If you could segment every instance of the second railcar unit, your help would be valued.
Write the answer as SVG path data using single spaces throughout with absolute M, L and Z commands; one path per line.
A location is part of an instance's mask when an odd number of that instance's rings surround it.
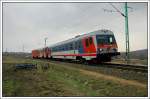
M 47 58 L 53 58 L 67 59 L 82 60 L 107 61 L 111 61 L 111 57 L 121 54 L 118 52 L 118 48 L 113 32 L 109 30 L 98 30 L 86 34 L 77 36 L 74 38 L 58 43 L 53 45 L 46 48 L 41 49 L 37 50 L 39 49 L 36 50 L 40 52 L 44 55 L 43 56 L 39 55 L 41 54 L 35 55 L 37 57 L 38 55 L 40 59 L 42 57 L 45 58 L 44 53 L 47 53 Z M 31 51 L 34 52 L 34 51 L 35 50 Z M 33 58 L 34 56 L 34 55 L 32 56 Z

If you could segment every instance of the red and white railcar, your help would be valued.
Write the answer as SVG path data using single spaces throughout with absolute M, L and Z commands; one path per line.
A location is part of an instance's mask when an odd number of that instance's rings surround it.
M 32 57 L 34 58 L 38 56 L 38 58 L 42 58 L 40 57 L 47 58 L 54 58 L 67 59 L 84 60 L 90 60 L 107 61 L 111 61 L 111 57 L 121 54 L 118 52 L 118 48 L 113 32 L 109 30 L 98 30 L 86 34 L 77 36 L 74 38 L 58 43 L 53 45 L 46 48 L 40 49 L 39 50 L 37 49 L 40 53 L 39 55 L 39 52 L 37 56 L 37 54 L 33 54 L 35 53 L 33 49 L 32 53 L 33 55 Z

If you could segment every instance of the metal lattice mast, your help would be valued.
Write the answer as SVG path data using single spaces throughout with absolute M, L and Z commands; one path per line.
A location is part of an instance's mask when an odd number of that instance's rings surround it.
M 117 12 L 121 14 L 125 19 L 125 39 L 126 41 L 125 40 L 126 46 L 126 54 L 125 59 L 127 63 L 129 63 L 130 57 L 130 53 L 129 40 L 129 34 L 128 21 L 128 8 L 132 8 L 127 6 L 127 2 L 126 1 L 124 7 L 125 11 L 123 14 L 120 10 L 118 10 L 111 2 L 110 4 L 116 11 L 104 9 L 104 11 L 113 12 Z
M 129 43 L 129 34 L 128 21 L 128 10 L 127 3 L 126 1 L 124 8 L 125 6 L 125 29 L 126 43 L 126 59 L 127 63 L 129 63 L 130 55 L 129 54 L 130 50 Z

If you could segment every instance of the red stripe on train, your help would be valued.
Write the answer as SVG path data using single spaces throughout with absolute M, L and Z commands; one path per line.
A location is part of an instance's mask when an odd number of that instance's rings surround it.
M 86 54 L 66 54 L 54 55 L 51 56 L 96 56 L 96 53 L 88 54 L 90 53 Z

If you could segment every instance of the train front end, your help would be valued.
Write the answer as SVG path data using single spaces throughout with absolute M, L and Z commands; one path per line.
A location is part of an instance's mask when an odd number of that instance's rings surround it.
M 107 31 L 103 31 L 103 33 L 99 34 L 96 35 L 97 49 L 97 59 L 100 61 L 111 61 L 111 57 L 116 56 L 121 54 L 118 52 L 118 47 L 114 36 L 113 32 L 112 32 L 108 30 Z

